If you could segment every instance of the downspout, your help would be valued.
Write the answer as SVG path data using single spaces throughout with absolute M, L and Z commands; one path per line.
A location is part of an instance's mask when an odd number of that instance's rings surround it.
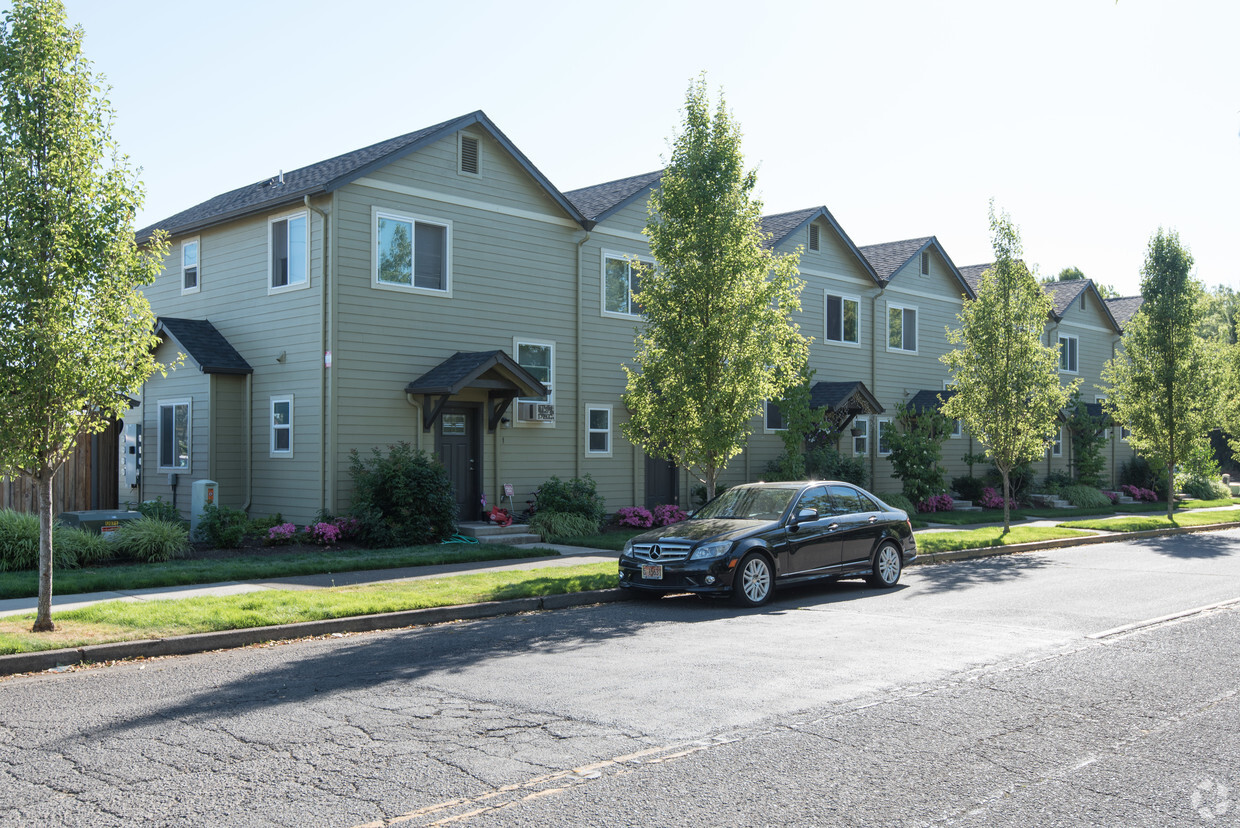
M 318 400 L 319 404 L 319 483 L 321 508 L 330 512 L 333 504 L 329 504 L 327 494 L 327 398 L 329 365 L 328 360 L 331 343 L 328 331 L 328 304 L 329 262 L 328 258 L 329 214 L 313 205 L 309 195 L 304 195 L 303 202 L 306 207 L 320 216 L 322 228 L 320 248 L 321 273 L 319 299 L 320 303 L 320 355 Z
M 582 390 L 582 376 L 583 298 L 582 282 L 583 276 L 583 246 L 592 236 L 587 229 L 576 244 L 576 298 L 575 391 L 577 417 L 585 417 Z M 584 453 L 584 424 L 579 419 L 575 441 L 575 476 L 580 477 L 582 473 L 582 460 Z

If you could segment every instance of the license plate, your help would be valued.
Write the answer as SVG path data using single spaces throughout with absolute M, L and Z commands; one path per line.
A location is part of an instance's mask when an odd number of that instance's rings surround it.
M 660 564 L 651 565 L 647 564 L 642 564 L 642 578 L 646 580 L 659 580 L 663 579 L 663 566 Z

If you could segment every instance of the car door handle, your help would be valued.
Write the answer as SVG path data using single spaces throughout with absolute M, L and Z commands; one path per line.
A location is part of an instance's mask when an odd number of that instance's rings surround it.
M 828 531 L 833 531 L 839 528 L 839 523 L 832 523 L 826 527 Z
M 868 518 L 868 522 L 871 524 L 875 523 L 878 519 L 876 515 L 873 515 Z

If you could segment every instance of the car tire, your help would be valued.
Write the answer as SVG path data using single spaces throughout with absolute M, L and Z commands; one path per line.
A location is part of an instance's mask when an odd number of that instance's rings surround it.
M 768 559 L 760 553 L 750 553 L 743 558 L 738 566 L 733 580 L 732 593 L 734 604 L 745 607 L 757 607 L 766 603 L 771 599 L 774 589 L 774 575 Z
M 896 544 L 890 541 L 885 541 L 879 548 L 875 554 L 872 571 L 867 580 L 873 586 L 881 588 L 892 588 L 898 583 L 902 570 L 902 553 Z

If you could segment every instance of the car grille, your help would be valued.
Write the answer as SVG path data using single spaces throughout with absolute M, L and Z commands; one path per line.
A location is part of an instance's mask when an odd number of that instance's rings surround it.
M 632 555 L 638 559 L 655 562 L 668 562 L 683 561 L 689 557 L 691 547 L 687 544 L 671 544 L 658 543 L 637 545 L 632 548 Z

